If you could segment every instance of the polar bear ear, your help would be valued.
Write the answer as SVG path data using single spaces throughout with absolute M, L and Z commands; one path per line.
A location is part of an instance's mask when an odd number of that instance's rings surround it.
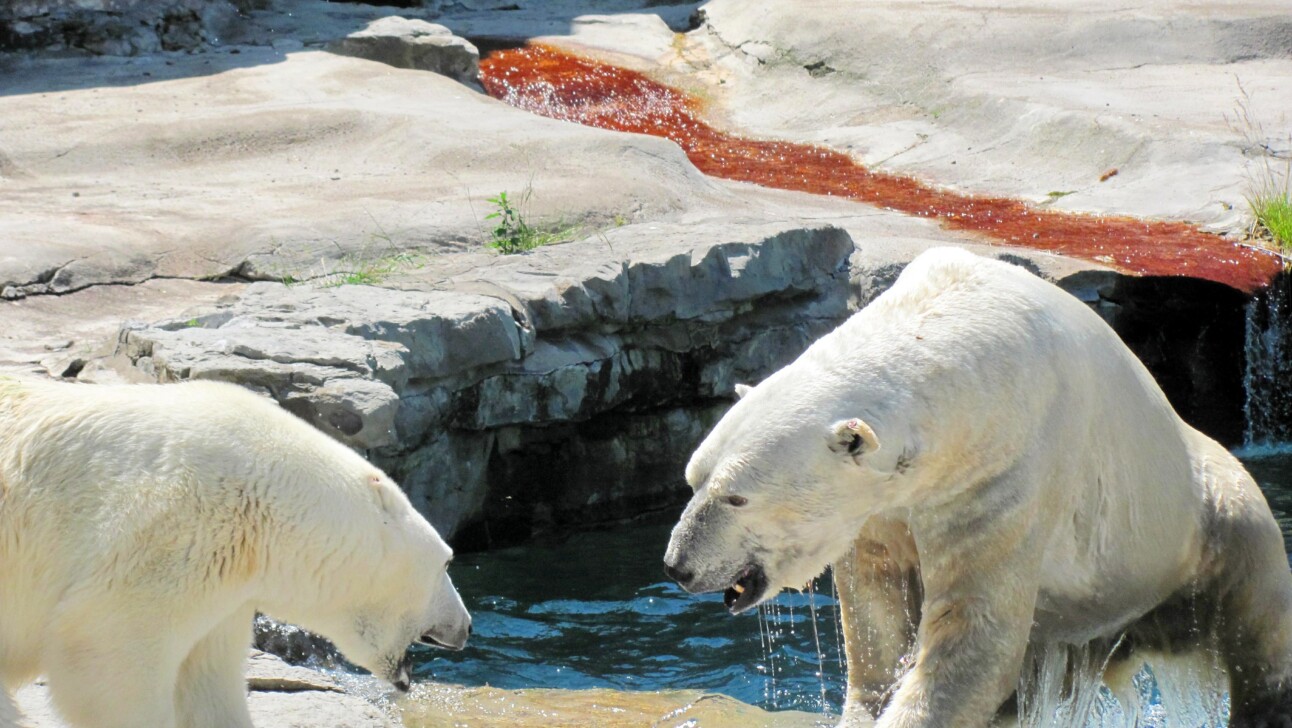
M 737 399 L 742 399 L 754 388 L 748 384 L 740 383 L 735 383 L 734 389 Z
M 835 423 L 832 427 L 830 442 L 830 447 L 833 451 L 850 455 L 856 458 L 876 451 L 881 447 L 878 439 L 872 428 L 859 418 L 852 418 Z
M 377 474 L 373 474 L 368 477 L 368 484 L 383 511 L 389 515 L 398 515 L 400 511 L 398 495 L 384 478 Z

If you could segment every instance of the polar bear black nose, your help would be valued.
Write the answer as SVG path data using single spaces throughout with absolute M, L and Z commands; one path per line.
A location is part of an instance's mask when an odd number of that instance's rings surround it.
M 664 570 L 667 576 L 683 586 L 685 586 L 693 580 L 695 575 L 693 571 L 687 570 L 679 566 L 676 567 L 665 562 Z

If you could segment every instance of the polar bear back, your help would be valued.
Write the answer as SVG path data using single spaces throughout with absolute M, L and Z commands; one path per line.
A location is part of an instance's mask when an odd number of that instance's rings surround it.
M 258 395 L 228 383 L 196 382 L 162 386 L 84 386 L 0 378 L 0 583 L 9 584 L 13 605 L 0 593 L 2 643 L 23 654 L 38 652 L 36 646 L 14 647 L 39 638 L 47 617 L 70 587 L 130 580 L 133 587 L 147 589 L 146 579 L 162 590 L 198 593 L 265 572 L 267 541 L 283 528 L 296 527 L 288 517 L 266 525 L 246 516 L 248 502 L 273 503 L 279 511 L 308 509 L 310 529 L 364 534 L 363 523 L 380 519 L 378 503 L 364 487 L 374 468 L 362 458 Z M 195 558 L 210 566 L 193 569 Z

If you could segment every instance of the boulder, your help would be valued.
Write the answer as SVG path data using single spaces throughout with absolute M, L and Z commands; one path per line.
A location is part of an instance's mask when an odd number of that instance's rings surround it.
M 331 42 L 327 47 L 332 52 L 379 62 L 395 67 L 435 72 L 469 85 L 477 85 L 479 52 L 469 41 L 455 35 L 447 28 L 422 20 L 391 16 L 376 20 L 363 29 Z

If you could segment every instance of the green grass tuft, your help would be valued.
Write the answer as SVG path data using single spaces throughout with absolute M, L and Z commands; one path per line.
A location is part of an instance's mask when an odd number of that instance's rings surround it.
M 1243 138 L 1245 152 L 1257 158 L 1257 164 L 1248 170 L 1247 191 L 1244 195 L 1253 218 L 1253 230 L 1258 236 L 1267 238 L 1285 252 L 1292 252 L 1292 157 L 1287 157 L 1285 152 L 1280 153 L 1274 137 L 1268 133 L 1251 108 L 1251 97 L 1239 81 L 1238 86 L 1239 93 L 1233 117 L 1227 119 L 1230 127 Z M 1287 147 L 1292 147 L 1292 138 L 1288 138 Z
M 1280 247 L 1286 250 L 1292 249 L 1292 200 L 1285 189 L 1281 197 L 1258 197 L 1249 201 L 1254 216 L 1258 225 L 1266 231 Z
M 504 191 L 486 201 L 494 206 L 494 211 L 483 218 L 494 221 L 494 226 L 490 232 L 490 238 L 485 244 L 504 254 L 515 254 L 525 252 L 546 245 L 568 242 L 574 239 L 580 231 L 579 226 L 569 226 L 559 223 L 551 229 L 544 229 L 532 224 L 526 219 L 523 210 L 530 197 L 531 192 L 528 188 L 518 203 Z

